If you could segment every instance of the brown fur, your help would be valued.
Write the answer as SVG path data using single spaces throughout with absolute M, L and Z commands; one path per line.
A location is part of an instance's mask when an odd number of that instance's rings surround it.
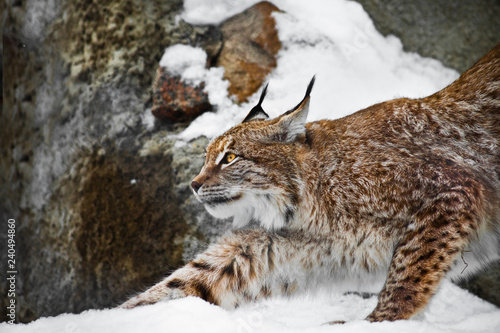
M 195 195 L 215 217 L 234 217 L 236 225 L 244 225 L 254 218 L 262 225 L 262 229 L 232 232 L 195 259 L 152 288 L 122 305 L 127 308 L 188 295 L 194 295 L 228 308 L 261 298 L 278 294 L 285 295 L 343 281 L 357 281 L 363 285 L 385 278 L 377 306 L 367 319 L 371 321 L 406 319 L 423 310 L 445 276 L 458 277 L 463 269 L 462 255 L 468 266 L 463 273 L 468 274 L 500 257 L 500 44 L 452 84 L 438 93 L 422 99 L 398 99 L 378 104 L 339 120 L 324 120 L 305 124 L 312 85 L 299 105 L 276 119 L 268 120 L 259 103 L 244 121 L 209 144 L 205 165 L 193 182 Z

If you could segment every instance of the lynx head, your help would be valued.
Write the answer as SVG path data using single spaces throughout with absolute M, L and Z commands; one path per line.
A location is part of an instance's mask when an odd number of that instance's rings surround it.
M 263 89 L 259 102 L 249 113 L 242 123 L 235 126 L 208 144 L 205 163 L 198 176 L 194 178 L 191 185 L 197 198 L 214 217 L 222 218 L 234 217 L 234 225 L 241 228 L 253 219 L 257 221 L 264 227 L 270 229 L 279 229 L 293 220 L 299 199 L 299 188 L 301 181 L 296 167 L 295 152 L 299 145 L 304 144 L 306 131 L 305 127 L 311 91 L 314 83 L 314 76 L 307 89 L 305 97 L 296 107 L 271 120 L 261 107 L 268 87 Z

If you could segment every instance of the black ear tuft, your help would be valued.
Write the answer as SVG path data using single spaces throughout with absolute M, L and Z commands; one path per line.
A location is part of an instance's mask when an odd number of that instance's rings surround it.
M 286 112 L 285 114 L 289 114 L 295 111 L 303 104 L 305 100 L 309 97 L 315 82 L 315 75 L 314 75 L 311 80 L 306 90 L 306 93 L 304 97 L 300 103 L 292 109 Z
M 257 105 L 253 107 L 249 113 L 242 122 L 243 123 L 248 122 L 254 120 L 259 120 L 257 119 L 265 120 L 269 119 L 269 117 L 265 111 L 263 110 L 261 105 L 267 93 L 268 84 L 267 83 L 261 94 L 259 101 Z
M 314 75 L 311 80 L 307 88 L 306 93 L 304 99 L 308 97 L 309 97 L 315 82 L 315 75 Z
M 264 87 L 260 97 L 259 100 L 258 104 L 256 105 L 261 105 L 267 93 L 267 91 L 269 83 L 267 83 L 265 87 Z

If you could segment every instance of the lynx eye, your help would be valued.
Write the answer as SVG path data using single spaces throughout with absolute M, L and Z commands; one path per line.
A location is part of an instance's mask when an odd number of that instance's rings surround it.
M 225 154 L 223 161 L 222 159 L 222 163 L 227 164 L 231 163 L 236 157 L 237 156 L 233 153 L 226 153 L 226 156 Z

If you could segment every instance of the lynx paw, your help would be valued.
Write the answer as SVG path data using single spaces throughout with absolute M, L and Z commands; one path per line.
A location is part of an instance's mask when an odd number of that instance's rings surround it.
M 148 304 L 150 304 L 152 303 L 148 303 L 141 297 L 142 295 L 143 294 L 139 295 L 130 299 L 122 304 L 118 306 L 118 308 L 129 309 L 135 308 L 135 307 Z
M 158 302 L 166 301 L 185 297 L 187 296 L 184 292 L 178 289 L 153 287 L 149 290 L 130 299 L 122 304 L 118 306 L 118 308 L 131 309 L 140 306 L 154 304 Z

